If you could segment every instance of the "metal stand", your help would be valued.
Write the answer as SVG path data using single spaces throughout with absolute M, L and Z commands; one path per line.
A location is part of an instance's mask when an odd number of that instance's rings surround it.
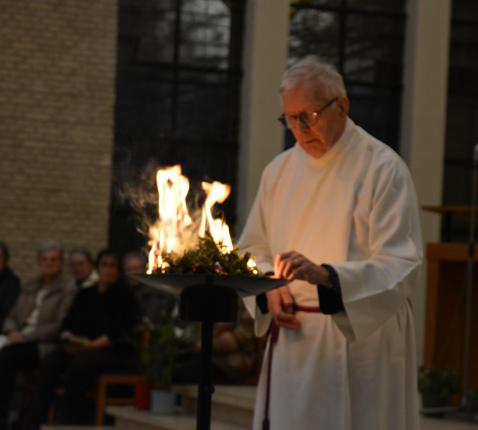
M 234 289 L 217 286 L 209 285 L 204 286 L 188 287 L 183 290 L 180 296 L 179 309 L 180 318 L 187 321 L 201 321 L 201 371 L 198 388 L 197 415 L 197 419 L 196 430 L 210 430 L 212 395 L 214 391 L 214 387 L 212 384 L 212 360 L 213 328 L 215 322 L 232 322 L 237 319 L 238 305 L 238 297 Z
M 202 322 L 201 335 L 201 370 L 200 381 L 198 387 L 197 421 L 197 430 L 207 430 L 210 428 L 212 395 L 214 392 L 214 387 L 212 384 L 212 352 L 213 330 L 213 323 L 208 321 Z
M 478 148 L 478 144 L 474 146 L 472 174 L 471 201 L 468 256 L 466 276 L 465 293 L 465 311 L 464 334 L 464 347 L 463 370 L 463 391 L 460 404 L 461 408 L 465 406 L 467 401 L 466 395 L 470 382 L 470 358 L 471 336 L 472 304 L 474 274 L 475 254 L 475 241 L 476 219 L 475 206 L 476 208 L 477 180 Z
M 131 277 L 164 293 L 179 297 L 179 317 L 185 321 L 201 321 L 201 371 L 198 389 L 197 416 L 197 430 L 210 430 L 212 396 L 214 389 L 212 382 L 212 351 L 214 322 L 233 322 L 237 320 L 239 298 L 261 294 L 288 283 L 286 280 L 261 277 L 239 276 L 222 276 L 211 274 L 173 274 L 137 275 L 131 275 Z

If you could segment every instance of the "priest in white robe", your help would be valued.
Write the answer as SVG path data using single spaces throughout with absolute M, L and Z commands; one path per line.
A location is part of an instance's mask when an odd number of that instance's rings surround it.
M 417 287 L 416 279 L 422 258 L 422 245 L 416 196 L 408 168 L 395 152 L 354 123 L 348 116 L 349 104 L 342 78 L 333 68 L 312 57 L 307 57 L 286 71 L 280 90 L 283 110 L 282 120 L 295 136 L 295 146 L 279 155 L 265 168 L 254 204 L 239 243 L 240 250 L 254 254 L 260 269 L 292 281 L 287 285 L 247 303 L 256 320 L 256 334 L 263 335 L 272 327 L 258 387 L 253 430 L 418 430 L 417 370 L 414 319 L 410 303 L 411 290 Z

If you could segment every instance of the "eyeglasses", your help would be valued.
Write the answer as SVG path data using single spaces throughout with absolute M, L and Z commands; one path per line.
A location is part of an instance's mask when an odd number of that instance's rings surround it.
M 325 110 L 335 102 L 338 100 L 338 96 L 325 104 L 322 108 L 317 111 L 305 111 L 301 112 L 297 115 L 289 115 L 283 114 L 277 119 L 287 128 L 292 128 L 294 123 L 298 120 L 302 126 L 306 128 L 310 128 L 314 126 L 318 121 L 320 116 L 323 112 Z

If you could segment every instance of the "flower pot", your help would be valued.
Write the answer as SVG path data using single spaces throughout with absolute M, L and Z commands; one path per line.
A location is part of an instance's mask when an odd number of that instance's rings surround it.
M 151 402 L 151 395 L 152 385 L 144 382 L 137 382 L 135 385 L 135 407 L 139 410 L 149 410 Z
M 173 415 L 176 411 L 176 394 L 170 391 L 152 390 L 151 393 L 151 411 L 153 414 L 164 415 Z

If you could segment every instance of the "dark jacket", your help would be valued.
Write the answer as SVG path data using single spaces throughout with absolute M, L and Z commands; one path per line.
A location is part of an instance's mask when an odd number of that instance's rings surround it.
M 69 331 L 78 336 L 85 337 L 92 340 L 104 335 L 108 337 L 113 347 L 121 349 L 131 347 L 132 334 L 140 319 L 139 307 L 134 294 L 129 287 L 120 282 L 109 287 L 106 292 L 101 294 L 97 285 L 79 291 L 61 327 L 61 331 Z
M 3 326 L 5 320 L 8 315 L 15 304 L 17 300 L 18 296 L 20 292 L 20 283 L 18 278 L 14 272 L 7 266 L 3 271 L 0 271 L 0 331 Z

